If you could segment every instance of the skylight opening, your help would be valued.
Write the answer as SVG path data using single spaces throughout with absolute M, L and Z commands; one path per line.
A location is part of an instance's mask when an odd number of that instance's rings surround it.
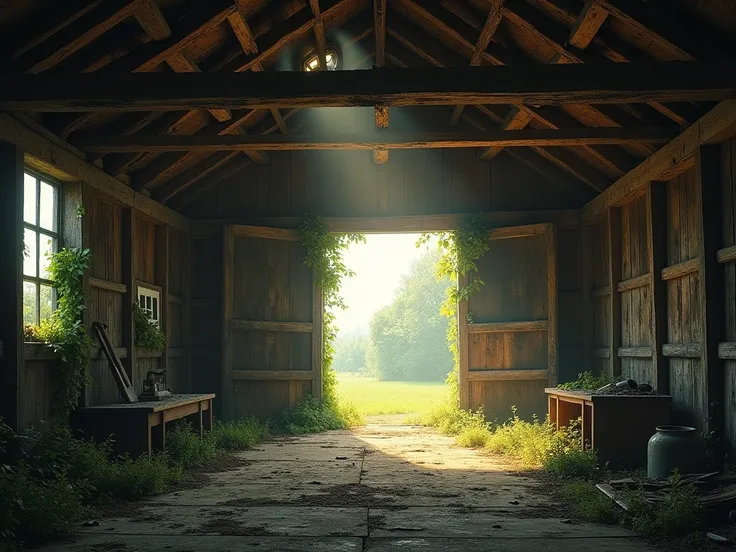
M 326 70 L 330 71 L 334 71 L 339 69 L 340 60 L 339 55 L 335 49 L 328 49 L 325 56 L 326 64 Z M 313 51 L 305 59 L 303 63 L 303 70 L 309 72 L 316 71 L 321 69 L 319 55 Z

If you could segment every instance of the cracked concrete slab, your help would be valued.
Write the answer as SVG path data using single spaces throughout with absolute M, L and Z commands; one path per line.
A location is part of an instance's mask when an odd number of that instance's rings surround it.
M 443 552 L 472 550 L 522 552 L 563 552 L 580 552 L 593 549 L 605 552 L 643 552 L 649 549 L 629 532 L 617 527 L 565 523 L 543 512 L 554 512 L 557 505 L 538 491 L 538 482 L 517 472 L 518 466 L 503 457 L 456 446 L 453 439 L 426 428 L 414 426 L 371 425 L 351 431 L 335 431 L 321 434 L 278 438 L 237 456 L 246 463 L 226 472 L 211 474 L 209 482 L 198 488 L 180 490 L 141 502 L 139 511 L 126 518 L 100 520 L 100 526 L 81 529 L 73 542 L 57 543 L 44 549 L 66 552 L 120 552 L 269 551 L 383 552 L 419 549 L 428 552 Z

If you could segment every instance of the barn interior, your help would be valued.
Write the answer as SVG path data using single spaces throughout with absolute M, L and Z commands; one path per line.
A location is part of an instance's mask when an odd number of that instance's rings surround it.
M 59 355 L 41 343 L 26 342 L 24 323 L 39 323 L 52 287 L 44 268 L 44 251 L 88 247 L 92 261 L 83 278 L 85 327 L 104 323 L 109 345 L 95 341 L 78 411 L 86 411 L 103 433 L 111 429 L 104 408 L 123 401 L 106 353 L 112 350 L 136 395 L 151 371 L 164 370 L 172 391 L 199 397 L 184 410 L 208 419 L 270 418 L 322 390 L 323 304 L 297 231 L 306 216 L 320 215 L 332 233 L 440 232 L 458 229 L 469 216 L 484 213 L 489 226 L 489 251 L 477 264 L 485 288 L 458 306 L 459 402 L 466 410 L 481 407 L 490 418 L 546 416 L 554 401 L 544 391 L 588 371 L 645 382 L 671 397 L 671 422 L 715 435 L 729 452 L 736 443 L 736 169 L 736 4 L 725 0 L 171 0 L 12 0 L 0 3 L 0 112 L 1 339 L 0 415 L 14 429 L 53 419 Z M 135 346 L 135 302 L 146 300 L 168 341 L 161 352 Z M 131 435 L 129 447 L 151 446 L 151 426 L 146 435 Z M 616 410 L 620 424 L 637 422 Z

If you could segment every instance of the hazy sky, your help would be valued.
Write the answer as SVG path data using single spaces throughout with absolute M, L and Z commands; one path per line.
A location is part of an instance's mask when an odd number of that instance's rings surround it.
M 366 236 L 367 243 L 352 245 L 344 254 L 346 265 L 356 273 L 354 277 L 343 281 L 341 292 L 348 309 L 344 311 L 337 311 L 337 325 L 342 334 L 359 330 L 367 333 L 370 320 L 374 312 L 391 303 L 401 280 L 402 275 L 407 273 L 413 261 L 420 257 L 427 249 L 436 247 L 436 240 L 418 250 L 415 245 L 420 234 L 370 234 Z

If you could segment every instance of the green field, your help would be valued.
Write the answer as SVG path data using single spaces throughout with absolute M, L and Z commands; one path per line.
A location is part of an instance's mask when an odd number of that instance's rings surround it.
M 414 382 L 382 381 L 347 373 L 337 373 L 338 393 L 341 399 L 351 403 L 364 415 L 380 415 L 395 414 L 424 413 L 443 401 L 446 397 L 447 389 L 444 383 L 434 382 Z

